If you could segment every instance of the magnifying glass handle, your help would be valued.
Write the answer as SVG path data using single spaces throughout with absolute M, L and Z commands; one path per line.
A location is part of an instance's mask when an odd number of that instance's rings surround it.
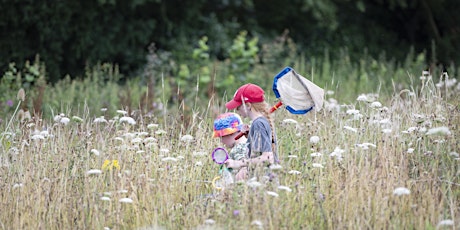
M 247 135 L 248 133 L 248 131 L 244 132 L 240 132 L 237 136 L 236 135 L 234 139 L 236 140 L 240 139 L 243 135 Z
M 274 112 L 276 110 L 280 107 L 281 107 L 282 103 L 283 105 L 282 101 L 279 101 L 278 103 L 273 106 L 270 110 L 270 113 Z

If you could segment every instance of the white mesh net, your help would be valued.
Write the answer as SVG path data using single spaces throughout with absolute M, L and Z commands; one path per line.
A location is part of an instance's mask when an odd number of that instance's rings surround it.
M 313 107 L 318 111 L 321 109 L 323 101 L 324 94 L 324 90 L 314 84 L 300 75 L 296 73 L 292 70 L 287 73 L 278 79 L 277 86 L 276 86 L 279 93 L 281 101 L 295 110 L 308 110 Z

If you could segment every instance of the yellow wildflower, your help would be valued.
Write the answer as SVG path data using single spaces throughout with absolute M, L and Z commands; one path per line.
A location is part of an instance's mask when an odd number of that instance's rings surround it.
M 105 160 L 102 166 L 102 170 L 111 170 L 115 168 L 116 169 L 120 170 L 121 168 L 119 164 L 118 160 Z

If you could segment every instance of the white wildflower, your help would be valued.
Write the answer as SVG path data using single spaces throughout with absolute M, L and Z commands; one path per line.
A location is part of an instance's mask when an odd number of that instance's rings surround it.
M 449 219 L 444 220 L 440 221 L 437 225 L 437 228 L 439 228 L 443 226 L 452 226 L 454 225 L 454 221 Z
M 291 189 L 287 186 L 278 186 L 279 191 L 280 190 L 283 190 L 289 192 L 291 192 L 293 190 Z
M 114 139 L 115 141 L 119 141 L 123 143 L 124 141 L 125 140 L 121 137 L 115 137 Z
M 329 154 L 330 157 L 334 157 L 338 160 L 340 161 L 344 158 L 342 158 L 342 153 L 346 152 L 344 151 L 346 150 L 341 149 L 338 147 L 337 146 L 333 152 Z
M 313 157 L 318 157 L 322 156 L 322 154 L 318 152 L 314 152 L 316 153 L 311 153 L 310 156 Z
M 162 129 L 158 130 L 155 132 L 155 134 L 160 135 L 162 135 L 168 133 L 164 130 L 160 130 Z
M 413 148 L 408 148 L 407 153 L 413 153 L 415 149 Z
M 420 123 L 424 121 L 425 121 L 426 117 L 425 115 L 421 114 L 414 114 L 416 113 L 412 114 L 412 118 L 416 123 Z
M 122 110 L 118 110 L 116 111 L 118 114 L 125 115 L 129 112 Z
M 397 196 L 408 195 L 410 194 L 410 190 L 404 187 L 399 187 L 395 189 L 394 188 L 393 194 Z
M 298 124 L 298 122 L 296 120 L 292 119 L 285 119 L 284 118 L 283 123 L 288 124 Z
M 150 134 L 147 132 L 140 132 L 136 134 L 141 137 L 144 137 Z
M 355 115 L 360 113 L 360 111 L 355 109 L 350 109 L 345 112 L 350 115 Z
M 149 129 L 154 129 L 160 126 L 157 124 L 148 124 L 147 127 Z
M 32 138 L 30 139 L 35 140 L 44 140 L 45 138 L 43 135 L 37 134 L 30 137 Z
M 279 196 L 276 192 L 270 191 L 266 191 L 267 194 L 274 197 L 278 197 Z
M 263 228 L 263 226 L 262 222 L 258 220 L 255 220 L 251 222 L 251 225 L 254 225 L 261 229 Z
M 381 124 L 391 124 L 391 123 L 390 119 L 383 119 L 378 122 Z
M 111 201 L 110 197 L 104 197 L 106 196 L 102 197 L 101 196 L 100 200 L 105 201 Z
M 50 135 L 48 131 L 46 130 L 44 130 L 40 132 L 40 136 L 41 135 L 45 137 L 49 137 Z
M 195 151 L 191 154 L 196 157 L 206 156 L 208 154 L 206 152 L 202 151 Z
M 370 146 L 374 148 L 376 148 L 376 145 L 371 143 L 364 143 L 360 144 L 356 144 L 356 146 L 361 148 L 365 150 L 369 149 L 369 145 Z
M 444 127 L 440 127 L 429 129 L 427 133 L 426 131 L 426 135 L 451 135 L 451 133 L 448 127 L 442 126 Z
M 61 116 L 61 114 L 54 116 L 53 120 L 56 122 L 59 122 L 64 115 Z
M 118 201 L 121 203 L 133 203 L 133 200 L 129 198 L 123 198 Z
M 13 189 L 18 188 L 24 187 L 23 186 L 23 184 L 21 183 L 17 183 L 13 185 Z
M 213 225 L 217 222 L 215 220 L 211 219 L 207 219 L 206 221 L 205 219 L 205 224 L 208 225 Z
M 165 154 L 170 152 L 170 150 L 166 148 L 162 148 L 158 151 L 161 151 L 159 152 Z
M 123 136 L 124 137 L 127 139 L 132 139 L 136 137 L 136 134 L 128 132 L 126 133 L 124 133 Z
M 195 164 L 195 166 L 200 167 L 204 164 L 200 161 L 197 161 Z
M 321 164 L 317 163 L 313 163 L 312 166 L 315 168 L 323 168 L 325 167 Z
M 166 158 L 162 158 L 162 161 L 168 162 L 173 161 L 171 162 L 176 162 L 179 160 L 173 157 L 164 157 Z
M 272 164 L 271 166 L 270 164 L 270 169 L 273 170 L 279 170 L 283 168 L 280 164 Z
M 297 158 L 299 156 L 293 155 L 288 155 L 288 158 Z
M 107 120 L 103 117 L 105 116 L 100 116 L 102 117 L 95 118 L 93 122 L 96 123 L 107 123 Z
M 257 181 L 256 182 L 256 178 L 250 178 L 252 179 L 248 180 L 247 184 L 246 182 L 247 186 L 248 186 L 252 188 L 256 188 L 262 186 L 262 183 L 261 183 Z
M 98 169 L 92 169 L 88 171 L 85 173 L 88 175 L 98 175 L 102 173 L 102 171 Z
M 140 150 L 136 151 L 136 154 L 144 154 L 146 152 L 143 150 Z
M 192 142 L 194 139 L 194 137 L 190 135 L 185 135 L 181 137 L 181 141 L 186 142 Z
M 458 158 L 459 157 L 459 153 L 455 152 L 450 152 L 449 155 L 453 157 Z
M 389 134 L 393 131 L 390 129 L 384 129 L 381 131 L 385 134 Z
M 136 123 L 136 121 L 131 117 L 123 117 L 118 120 L 122 123 L 127 123 L 131 125 L 135 125 Z
M 296 170 L 291 170 L 287 173 L 290 174 L 296 175 L 301 174 L 301 172 Z
M 361 95 L 360 94 L 356 100 L 359 101 L 368 101 L 368 99 L 366 95 L 362 94 Z
M 407 130 L 408 133 L 411 133 L 417 130 L 419 128 L 415 127 L 409 127 Z
M 143 142 L 146 143 L 157 142 L 157 139 L 153 137 L 148 137 L 144 139 Z
M 320 137 L 318 136 L 311 136 L 310 138 L 310 142 L 313 144 L 317 144 L 320 140 Z
M 91 149 L 90 152 L 92 154 L 98 156 L 100 155 L 100 152 L 96 149 Z
M 380 102 L 376 101 L 377 102 L 372 102 L 370 106 L 372 108 L 378 108 L 382 107 L 382 104 Z
M 357 129 L 349 126 L 344 126 L 344 129 L 351 131 L 356 133 L 357 131 Z
M 67 125 L 70 121 L 70 119 L 66 117 L 62 117 L 59 122 L 65 125 Z
M 137 144 L 142 142 L 142 138 L 137 137 L 137 138 L 132 139 L 131 142 L 133 144 Z

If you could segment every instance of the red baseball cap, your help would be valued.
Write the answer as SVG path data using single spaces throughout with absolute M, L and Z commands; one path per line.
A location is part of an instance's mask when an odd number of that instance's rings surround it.
M 234 109 L 241 105 L 243 102 L 254 103 L 263 102 L 264 100 L 264 90 L 258 86 L 254 84 L 249 83 L 242 86 L 236 91 L 232 100 L 226 103 L 226 108 L 229 109 Z

